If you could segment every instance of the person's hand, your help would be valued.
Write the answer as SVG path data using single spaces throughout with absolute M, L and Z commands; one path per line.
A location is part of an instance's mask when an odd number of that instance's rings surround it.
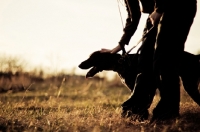
M 109 49 L 102 48 L 100 51 L 100 52 L 105 53 L 112 53 L 113 54 L 119 52 L 121 49 L 120 45 L 117 45 L 116 47 L 111 50 Z
M 152 24 L 153 25 L 157 25 L 159 22 L 162 15 L 162 14 L 155 11 L 149 16 L 149 17 Z
M 118 45 L 113 49 L 112 49 L 111 53 L 113 54 L 119 52 L 121 50 L 121 46 L 119 45 Z
M 112 51 L 113 50 L 109 49 L 102 48 L 100 51 L 100 52 L 105 53 L 111 53 Z

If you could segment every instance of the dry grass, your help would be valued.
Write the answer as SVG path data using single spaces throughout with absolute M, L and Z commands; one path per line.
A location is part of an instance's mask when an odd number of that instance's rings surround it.
M 121 118 L 120 113 L 121 109 L 120 108 L 121 103 L 127 99 L 130 93 L 124 86 L 118 87 L 104 80 L 96 80 L 92 79 L 86 80 L 74 78 L 70 78 L 66 79 L 59 79 L 52 81 L 46 81 L 38 83 L 33 83 L 27 86 L 24 91 L 14 93 L 9 91 L 0 95 L 0 131 L 49 131 L 56 132 L 54 131 L 85 132 L 122 132 L 120 131 L 129 132 L 151 132 L 186 131 L 184 132 L 193 131 L 200 131 L 200 107 L 195 104 L 182 89 L 181 117 L 175 121 L 162 122 L 158 124 L 150 125 L 146 122 L 142 123 L 133 122 L 126 119 Z M 156 95 L 150 110 L 151 111 L 159 99 Z

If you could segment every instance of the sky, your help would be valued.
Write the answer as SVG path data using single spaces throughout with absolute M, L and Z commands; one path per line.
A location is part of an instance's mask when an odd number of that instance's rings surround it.
M 118 3 L 118 0 L 51 0 L 0 0 L 0 55 L 16 56 L 24 59 L 33 67 L 45 67 L 46 70 L 68 70 L 73 69 L 76 74 L 85 74 L 86 71 L 79 69 L 78 66 L 83 60 L 87 59 L 92 52 L 99 50 L 102 48 L 106 48 L 110 49 L 115 47 L 122 36 L 123 30 L 122 22 L 124 25 L 127 15 L 126 10 L 122 1 Z M 196 54 L 200 49 L 200 11 L 198 10 L 186 42 L 185 50 L 192 53 Z M 141 37 L 143 28 L 145 24 L 145 21 L 148 16 L 147 14 L 143 14 L 138 28 L 135 34 L 132 38 L 128 46 L 124 47 L 128 50 L 137 43 L 137 42 Z M 200 7 L 199 2 L 197 7 Z M 137 48 L 136 49 L 131 52 L 135 52 Z M 122 19 L 120 16 L 121 12 Z

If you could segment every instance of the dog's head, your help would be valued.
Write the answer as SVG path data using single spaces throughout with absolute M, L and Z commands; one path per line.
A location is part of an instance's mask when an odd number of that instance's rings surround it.
M 92 77 L 99 72 L 103 71 L 104 70 L 117 72 L 121 79 L 122 83 L 126 85 L 131 91 L 133 90 L 135 81 L 137 74 L 137 68 L 138 58 L 138 54 L 129 54 L 125 56 L 120 55 L 120 54 L 102 53 L 99 51 L 94 51 L 89 57 L 89 58 L 84 61 L 80 63 L 79 68 L 84 69 L 91 69 L 87 72 L 86 77 L 87 78 Z
M 96 51 L 92 53 L 89 57 L 89 58 L 84 61 L 80 63 L 79 68 L 83 69 L 87 69 L 92 68 L 87 72 L 86 77 L 86 78 L 91 77 L 93 77 L 95 74 L 104 70 L 114 70 L 114 68 L 116 64 L 121 56 L 120 54 L 103 53 L 99 51 Z
M 104 70 L 112 70 L 113 64 L 117 62 L 121 55 L 119 54 L 103 53 L 99 51 L 96 51 L 92 53 L 89 57 L 89 58 L 82 62 L 81 63 L 79 66 L 79 68 L 84 69 L 88 69 L 94 66 L 98 67 Z

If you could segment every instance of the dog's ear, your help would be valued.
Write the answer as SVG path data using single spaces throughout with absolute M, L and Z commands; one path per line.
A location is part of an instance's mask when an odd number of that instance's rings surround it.
M 103 70 L 97 67 L 93 67 L 87 72 L 86 77 L 87 78 L 92 78 L 96 73 L 97 75 L 97 73 L 102 71 Z

